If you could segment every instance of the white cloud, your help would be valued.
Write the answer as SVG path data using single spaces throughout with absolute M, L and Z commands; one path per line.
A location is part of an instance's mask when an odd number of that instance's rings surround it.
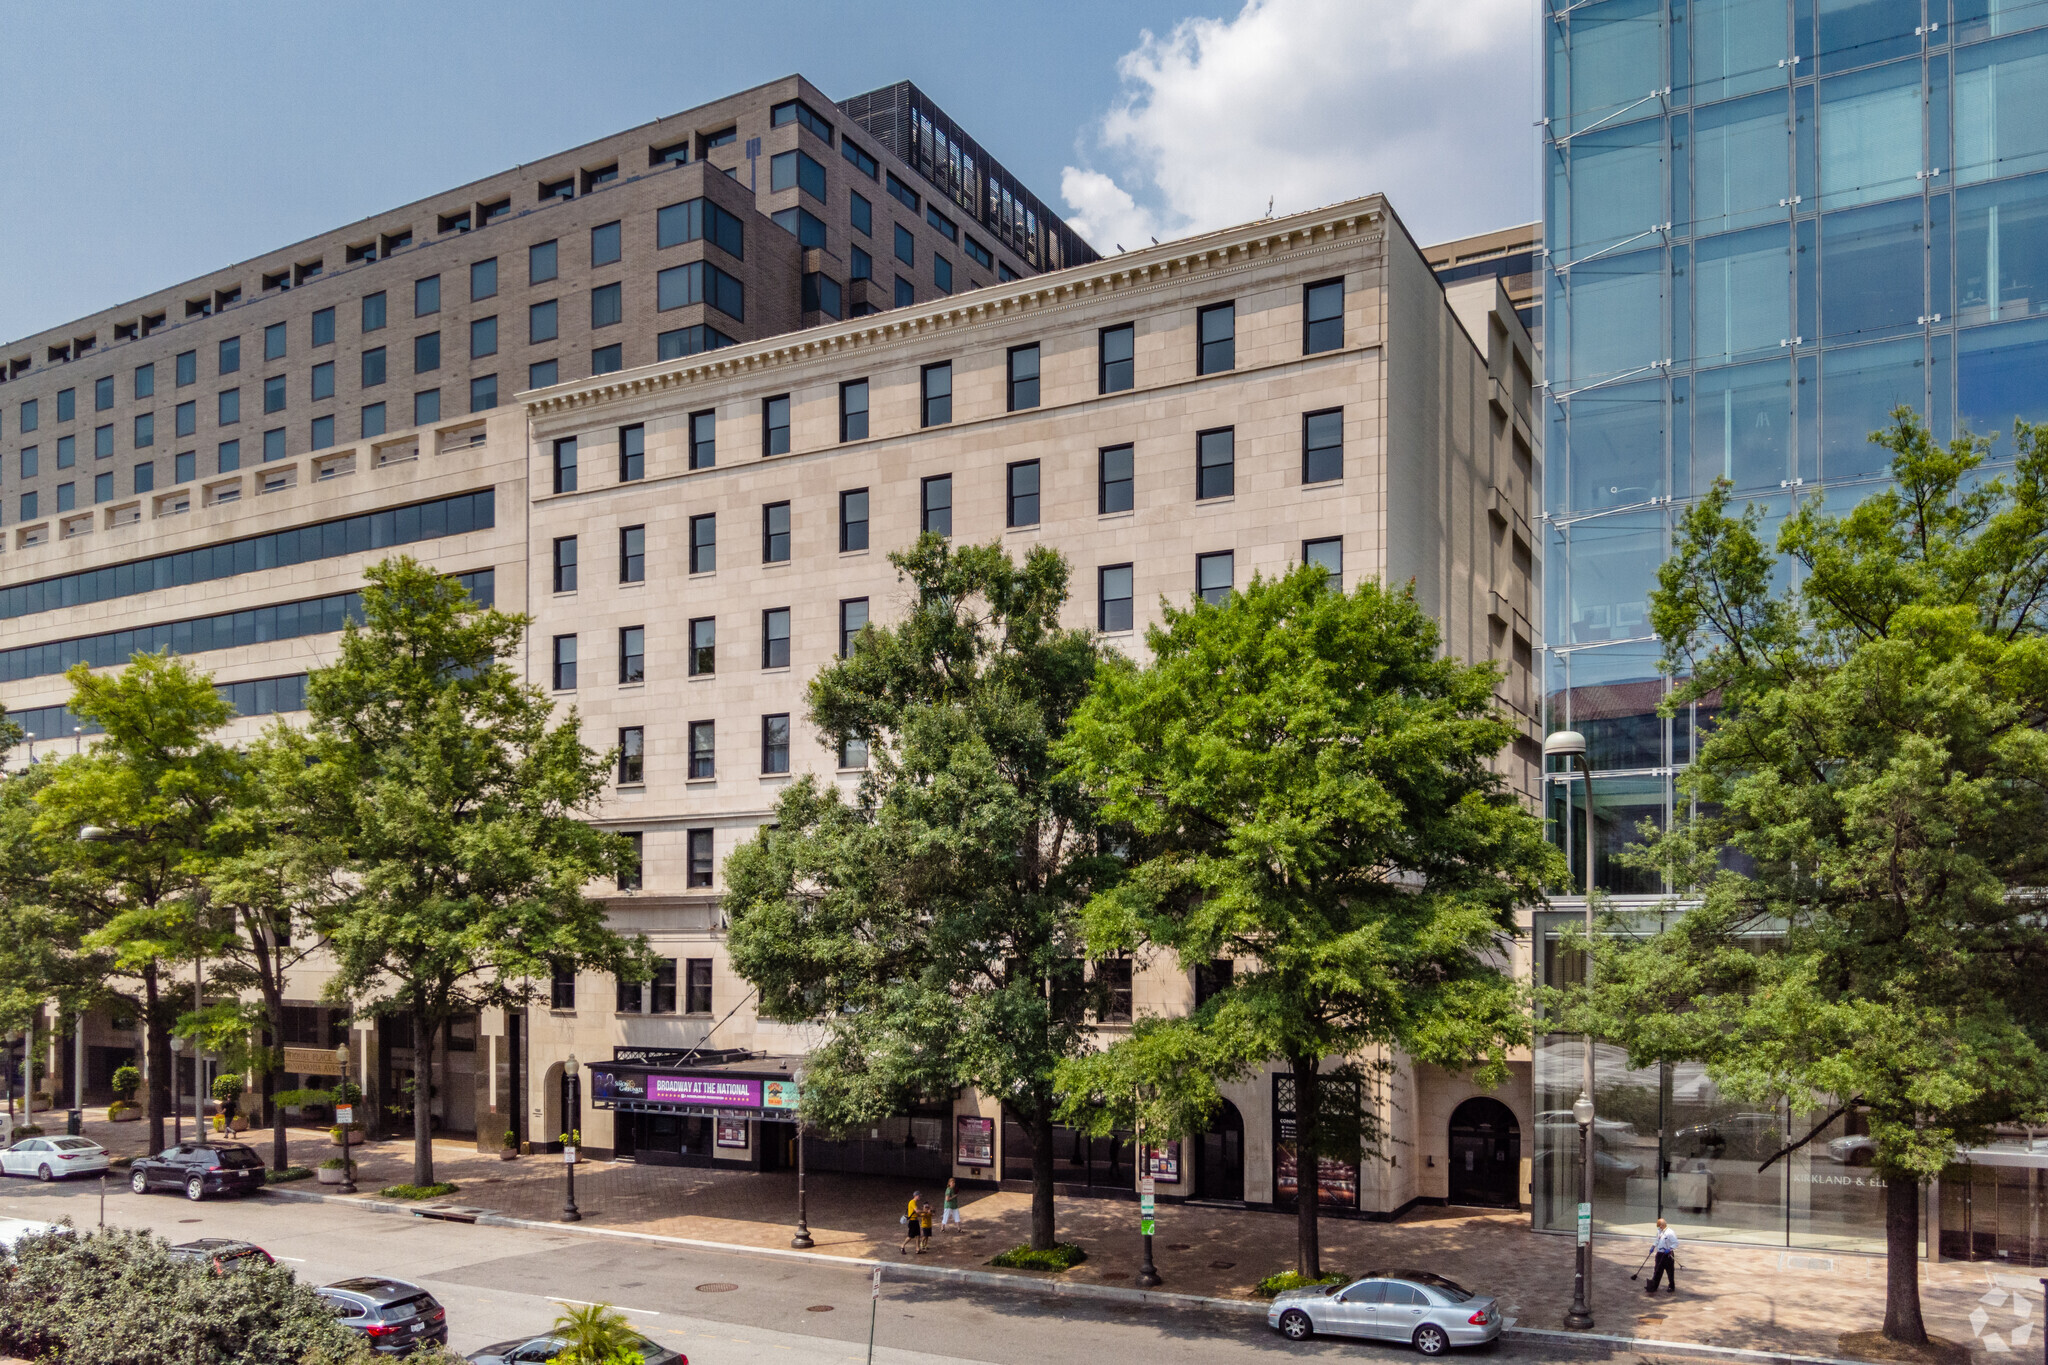
M 1534 39 L 1527 0 L 1248 0 L 1234 19 L 1184 19 L 1162 38 L 1148 31 L 1118 63 L 1125 90 L 1096 128 L 1094 150 L 1111 170 L 1067 166 L 1061 182 L 1072 225 L 1101 250 L 1231 225 L 1273 213 L 1284 214 L 1373 192 L 1383 192 L 1422 243 L 1532 220 L 1536 216 Z

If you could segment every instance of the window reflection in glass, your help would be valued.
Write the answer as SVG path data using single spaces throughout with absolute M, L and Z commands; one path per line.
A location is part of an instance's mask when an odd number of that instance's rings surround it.
M 1664 251 L 1650 250 L 1603 258 L 1574 267 L 1563 320 L 1569 333 L 1570 376 L 1576 386 L 1601 376 L 1626 372 L 1662 360 L 1664 327 L 1662 303 Z
M 1662 119 L 1651 119 L 1614 127 L 1604 127 L 1578 135 L 1564 154 L 1565 168 L 1559 171 L 1561 182 L 1553 187 L 1554 206 L 1567 212 L 1568 231 L 1557 235 L 1569 241 L 1573 255 L 1581 255 L 1645 233 L 1652 225 L 1663 220 L 1665 135 Z
M 1647 593 L 1667 552 L 1663 512 L 1652 511 L 1592 518 L 1572 524 L 1566 531 L 1570 643 L 1579 644 L 1649 637 Z
M 1785 84 L 1788 75 L 1782 61 L 1788 54 L 1783 0 L 1694 0 L 1691 12 L 1691 73 L 1693 100 L 1699 103 L 1732 97 Z
M 1571 511 L 1592 511 L 1644 503 L 1664 492 L 1664 384 L 1661 379 L 1629 384 L 1618 384 L 1578 395 L 1569 402 Z
M 1903 403 L 1924 412 L 1926 407 L 1924 342 L 1916 339 L 1822 353 L 1821 475 L 1830 480 L 1876 476 L 1889 470 L 1889 452 L 1868 440 L 1872 433 L 1890 425 L 1890 409 Z
M 1716 479 L 1729 479 L 1738 490 L 1777 488 L 1789 477 L 1793 427 L 1792 368 L 1783 359 L 1699 373 L 1693 377 L 1690 401 L 1690 442 L 1684 491 L 1696 497 L 1706 493 Z
M 2048 28 L 1993 43 L 1959 49 L 1955 57 L 1955 183 L 1960 184 L 2048 169 Z
M 1665 71 L 1664 4 L 1659 0 L 1611 0 L 1603 4 L 1587 6 L 1572 15 L 1569 27 L 1569 55 L 1564 51 L 1564 25 L 1550 25 L 1555 68 L 1570 75 L 1552 87 L 1560 96 L 1568 91 L 1568 107 L 1554 111 L 1568 131 L 1595 121 L 1663 86 Z
M 1922 65 L 1917 59 L 1822 81 L 1819 132 L 1822 207 L 1829 208 L 1868 203 L 1917 191 L 1922 162 Z
M 1824 338 L 1858 337 L 1869 339 L 1915 329 L 1924 314 L 1923 266 L 1925 251 L 1922 201 L 1917 198 L 1826 216 L 1821 220 L 1821 331 Z
M 2011 319 L 2048 312 L 2048 175 L 2038 175 L 1964 190 L 1957 194 L 1957 319 L 1964 324 Z
M 1791 193 L 1787 96 L 1781 92 L 1701 108 L 1694 113 L 1692 139 L 1694 232 L 1707 233 L 1751 226 L 1785 217 L 1784 201 Z
M 1778 351 L 1790 335 L 1791 265 L 1789 226 L 1782 224 L 1700 240 L 1694 244 L 1693 265 L 1695 336 L 1694 357 L 1704 362 L 1739 358 L 1753 353 Z

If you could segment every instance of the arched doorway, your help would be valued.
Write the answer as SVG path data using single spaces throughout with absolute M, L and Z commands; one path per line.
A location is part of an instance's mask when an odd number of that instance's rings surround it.
M 1449 1125 L 1450 1164 L 1448 1198 L 1450 1204 L 1513 1208 L 1519 1206 L 1519 1128 L 1511 1110 L 1500 1101 L 1482 1096 L 1466 1100 L 1455 1110 Z
M 1238 1109 L 1225 1099 L 1210 1129 L 1199 1136 L 1196 1157 L 1196 1197 L 1203 1199 L 1242 1201 L 1244 1197 L 1243 1161 L 1243 1123 Z

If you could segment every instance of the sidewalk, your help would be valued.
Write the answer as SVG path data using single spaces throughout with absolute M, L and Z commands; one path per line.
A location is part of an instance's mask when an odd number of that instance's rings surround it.
M 1592 1300 L 1598 1333 L 1661 1341 L 1827 1357 L 1856 1356 L 1839 1345 L 1842 1335 L 1882 1328 L 1885 1283 L 1883 1259 L 1708 1243 L 1682 1247 L 1680 1293 L 1648 1297 L 1628 1278 L 1647 1246 L 1642 1240 L 1598 1241 Z M 1430 1269 L 1501 1298 L 1508 1318 L 1528 1328 L 1558 1328 L 1571 1297 L 1573 1250 L 1570 1238 L 1533 1233 L 1526 1214 L 1417 1209 L 1393 1223 L 1323 1220 L 1324 1268 L 1355 1273 L 1403 1266 Z M 584 1226 L 786 1250 L 796 1207 L 794 1173 L 729 1172 L 596 1162 L 577 1167 L 576 1195 Z M 911 1182 L 831 1174 L 808 1178 L 809 1229 L 819 1253 L 973 1269 L 1029 1238 L 1028 1194 L 962 1190 L 963 1231 L 936 1232 L 928 1256 L 905 1256 L 896 1219 L 913 1187 Z M 1256 1280 L 1293 1262 L 1295 1224 L 1292 1215 L 1167 1205 L 1160 1208 L 1154 1256 L 1167 1292 L 1249 1300 Z M 1978 1264 L 1923 1265 L 1923 1308 L 1931 1334 L 1974 1347 L 1978 1359 L 2029 1359 L 2042 1350 L 2041 1272 Z M 519 1219 L 552 1222 L 563 1209 L 564 1177 L 560 1158 L 524 1157 L 509 1163 L 454 1142 L 435 1143 L 436 1178 L 460 1187 L 446 1202 Z M 1090 1260 L 1060 1278 L 1079 1283 L 1130 1287 L 1140 1261 L 1134 1202 L 1068 1197 L 1058 1202 L 1059 1237 L 1083 1245 Z M 359 1198 L 411 1178 L 411 1142 L 388 1141 L 357 1150 Z M 337 1153 L 323 1130 L 294 1129 L 291 1160 L 308 1168 Z M 143 1125 L 89 1122 L 86 1132 L 119 1153 L 140 1150 Z M 243 1135 L 268 1156 L 268 1131 Z M 334 1193 L 310 1180 L 288 1187 L 295 1191 Z M 935 1205 L 942 1186 L 922 1189 Z

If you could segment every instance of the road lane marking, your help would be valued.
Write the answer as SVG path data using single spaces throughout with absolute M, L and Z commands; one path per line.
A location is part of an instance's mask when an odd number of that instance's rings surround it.
M 609 1307 L 622 1312 L 656 1316 L 661 1314 L 656 1310 L 645 1310 L 621 1306 L 613 1304 L 598 1304 L 591 1301 L 578 1300 L 553 1296 L 541 1296 L 547 1301 L 580 1306 L 600 1306 Z

